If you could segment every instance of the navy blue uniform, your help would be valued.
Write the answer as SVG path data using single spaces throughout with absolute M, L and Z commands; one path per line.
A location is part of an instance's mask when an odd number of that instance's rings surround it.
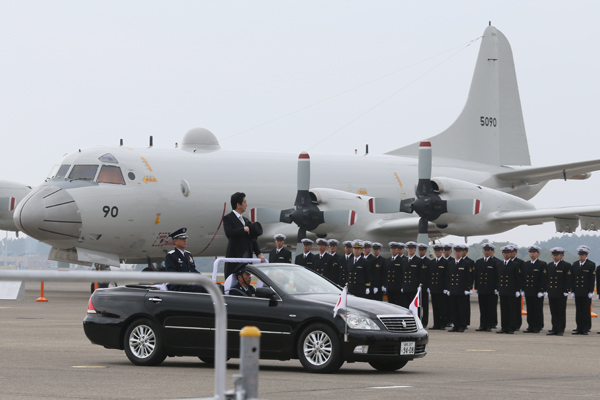
M 394 258 L 392 256 L 386 260 L 386 278 L 385 283 L 388 302 L 397 305 L 402 305 L 402 293 L 401 293 L 403 278 L 403 271 L 406 258 L 399 255 Z
M 570 264 L 562 260 L 557 263 L 552 262 L 547 265 L 548 277 L 548 285 L 547 290 L 551 314 L 552 324 L 551 333 L 563 335 L 566 325 L 566 312 L 567 296 L 564 294 L 569 292 L 572 284 L 572 273 Z
M 454 325 L 451 331 L 463 331 L 467 328 L 469 315 L 468 311 L 470 307 L 469 300 L 469 296 L 464 293 L 471 290 L 473 281 L 473 272 L 470 263 L 462 257 L 458 262 L 448 263 L 446 274 L 447 286 L 450 296 L 449 304 Z
M 443 292 L 446 288 L 446 270 L 447 260 L 441 256 L 440 258 L 431 260 L 429 267 L 429 288 L 431 297 L 433 316 L 433 324 L 431 329 L 445 329 L 447 319 L 446 304 L 447 297 Z
M 496 287 L 497 271 L 497 267 L 500 260 L 494 257 L 488 257 L 487 259 L 483 258 L 478 259 L 475 263 L 474 272 L 474 287 L 477 291 L 478 297 L 478 302 L 480 313 L 480 319 L 479 330 L 484 330 L 489 331 L 497 325 L 497 311 L 498 297 L 495 293 Z
M 282 247 L 278 252 L 277 249 L 273 249 L 269 254 L 269 262 L 272 263 L 290 263 L 291 265 L 292 259 L 292 253 L 288 250 L 287 249 Z
M 591 300 L 588 296 L 588 293 L 593 293 L 595 281 L 596 267 L 595 263 L 587 259 L 582 265 L 579 260 L 572 264 L 573 278 L 572 290 L 575 296 L 576 310 L 576 329 L 577 333 L 587 333 L 591 328 L 591 314 L 590 310 L 591 304 Z
M 528 261 L 523 264 L 523 282 L 522 287 L 525 294 L 525 298 L 527 309 L 527 319 L 528 327 L 527 331 L 532 332 L 538 332 L 542 330 L 544 326 L 543 309 L 544 297 L 538 297 L 538 293 L 545 292 L 548 280 L 547 269 L 547 263 L 538 259 L 534 262 Z
M 190 252 L 186 250 L 182 253 L 179 249 L 173 249 L 166 254 L 164 262 L 165 266 L 167 272 L 185 272 L 200 273 L 196 270 L 193 258 Z M 168 284 L 168 290 L 176 291 L 195 292 L 200 292 L 205 293 L 207 292 L 201 285 L 193 284 L 188 285 Z

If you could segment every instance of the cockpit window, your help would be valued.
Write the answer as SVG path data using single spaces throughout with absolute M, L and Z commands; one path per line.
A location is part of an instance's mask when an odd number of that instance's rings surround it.
M 70 167 L 70 165 L 66 164 L 65 165 L 61 165 L 58 171 L 54 177 L 55 178 L 64 178 L 66 175 Z
M 75 165 L 69 175 L 69 179 L 76 180 L 86 180 L 90 181 L 94 179 L 99 166 L 97 165 Z
M 100 157 L 99 156 L 99 161 L 106 163 L 113 163 L 117 164 L 118 162 L 117 160 L 112 154 L 108 153 L 104 155 Z
M 103 183 L 122 184 L 124 185 L 125 183 L 120 167 L 103 165 L 98 176 L 97 181 Z

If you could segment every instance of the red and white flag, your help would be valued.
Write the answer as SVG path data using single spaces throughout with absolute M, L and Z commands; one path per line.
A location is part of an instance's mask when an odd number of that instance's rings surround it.
M 409 311 L 416 317 L 419 317 L 420 297 L 421 291 L 421 287 L 419 287 L 417 293 L 415 297 L 412 301 L 409 307 Z
M 333 310 L 333 317 L 335 318 L 337 315 L 339 309 L 346 309 L 347 305 L 347 286 L 345 286 L 341 293 L 336 305 L 335 306 Z

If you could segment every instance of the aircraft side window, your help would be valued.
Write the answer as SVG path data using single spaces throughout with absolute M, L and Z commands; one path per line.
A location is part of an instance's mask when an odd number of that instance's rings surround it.
M 97 182 L 102 183 L 120 184 L 124 185 L 125 183 L 120 167 L 103 165 L 98 175 Z
M 71 171 L 69 175 L 69 179 L 76 180 L 86 180 L 90 181 L 94 179 L 98 169 L 98 165 L 75 165 Z

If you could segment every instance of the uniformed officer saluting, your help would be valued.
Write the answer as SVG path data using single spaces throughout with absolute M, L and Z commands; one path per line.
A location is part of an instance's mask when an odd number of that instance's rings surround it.
M 348 292 L 356 296 L 366 298 L 369 293 L 371 284 L 369 266 L 367 261 L 362 255 L 363 246 L 361 241 L 353 241 L 352 247 L 353 251 L 353 256 L 348 261 Z
M 572 295 L 575 297 L 576 311 L 576 328 L 571 334 L 587 335 L 591 327 L 591 314 L 590 310 L 594 287 L 596 264 L 587 258 L 590 251 L 589 247 L 582 245 L 577 248 L 579 260 L 572 263 L 573 277 Z
M 565 250 L 560 247 L 555 247 L 550 250 L 553 261 L 547 265 L 548 277 L 548 282 L 547 293 L 549 300 L 552 324 L 552 328 L 546 335 L 552 335 L 563 336 L 566 324 L 566 310 L 567 298 L 572 282 L 572 273 L 570 264 L 562 260 Z
M 295 259 L 294 263 L 298 265 L 303 266 L 311 270 L 314 270 L 313 262 L 314 260 L 314 256 L 311 252 L 313 241 L 310 239 L 306 238 L 301 241 L 303 245 L 303 254 L 298 254 Z
M 431 297 L 433 316 L 433 326 L 429 329 L 436 330 L 445 330 L 447 318 L 446 313 L 445 297 L 444 293 L 446 282 L 446 270 L 447 260 L 443 257 L 442 253 L 444 246 L 440 244 L 436 244 L 433 246 L 435 257 L 435 259 L 431 260 L 430 267 L 430 279 L 429 290 Z
M 168 235 L 173 238 L 175 248 L 167 253 L 164 261 L 167 272 L 185 272 L 200 273 L 196 270 L 194 260 L 190 252 L 186 250 L 188 236 L 186 233 L 188 229 L 184 227 Z M 168 290 L 174 291 L 193 292 L 208 293 L 201 285 L 195 284 L 184 285 L 172 284 L 167 284 Z
M 286 236 L 282 234 L 275 234 L 274 237 L 276 245 L 276 249 L 273 249 L 269 254 L 269 263 L 292 263 L 292 255 L 290 251 L 284 247 Z
M 531 260 L 523 263 L 523 277 L 524 281 L 522 285 L 527 307 L 527 318 L 528 328 L 522 332 L 527 333 L 538 333 L 542 330 L 544 325 L 543 312 L 544 293 L 548 282 L 547 267 L 547 263 L 543 261 L 539 260 L 540 250 L 540 246 L 532 245 L 527 248 Z
M 496 287 L 496 279 L 499 260 L 494 257 L 495 246 L 490 243 L 484 243 L 482 246 L 483 257 L 478 259 L 475 263 L 474 271 L 475 279 L 474 287 L 477 294 L 480 313 L 480 323 L 476 331 L 485 331 L 490 332 L 497 324 L 497 309 L 498 297 L 495 293 Z

